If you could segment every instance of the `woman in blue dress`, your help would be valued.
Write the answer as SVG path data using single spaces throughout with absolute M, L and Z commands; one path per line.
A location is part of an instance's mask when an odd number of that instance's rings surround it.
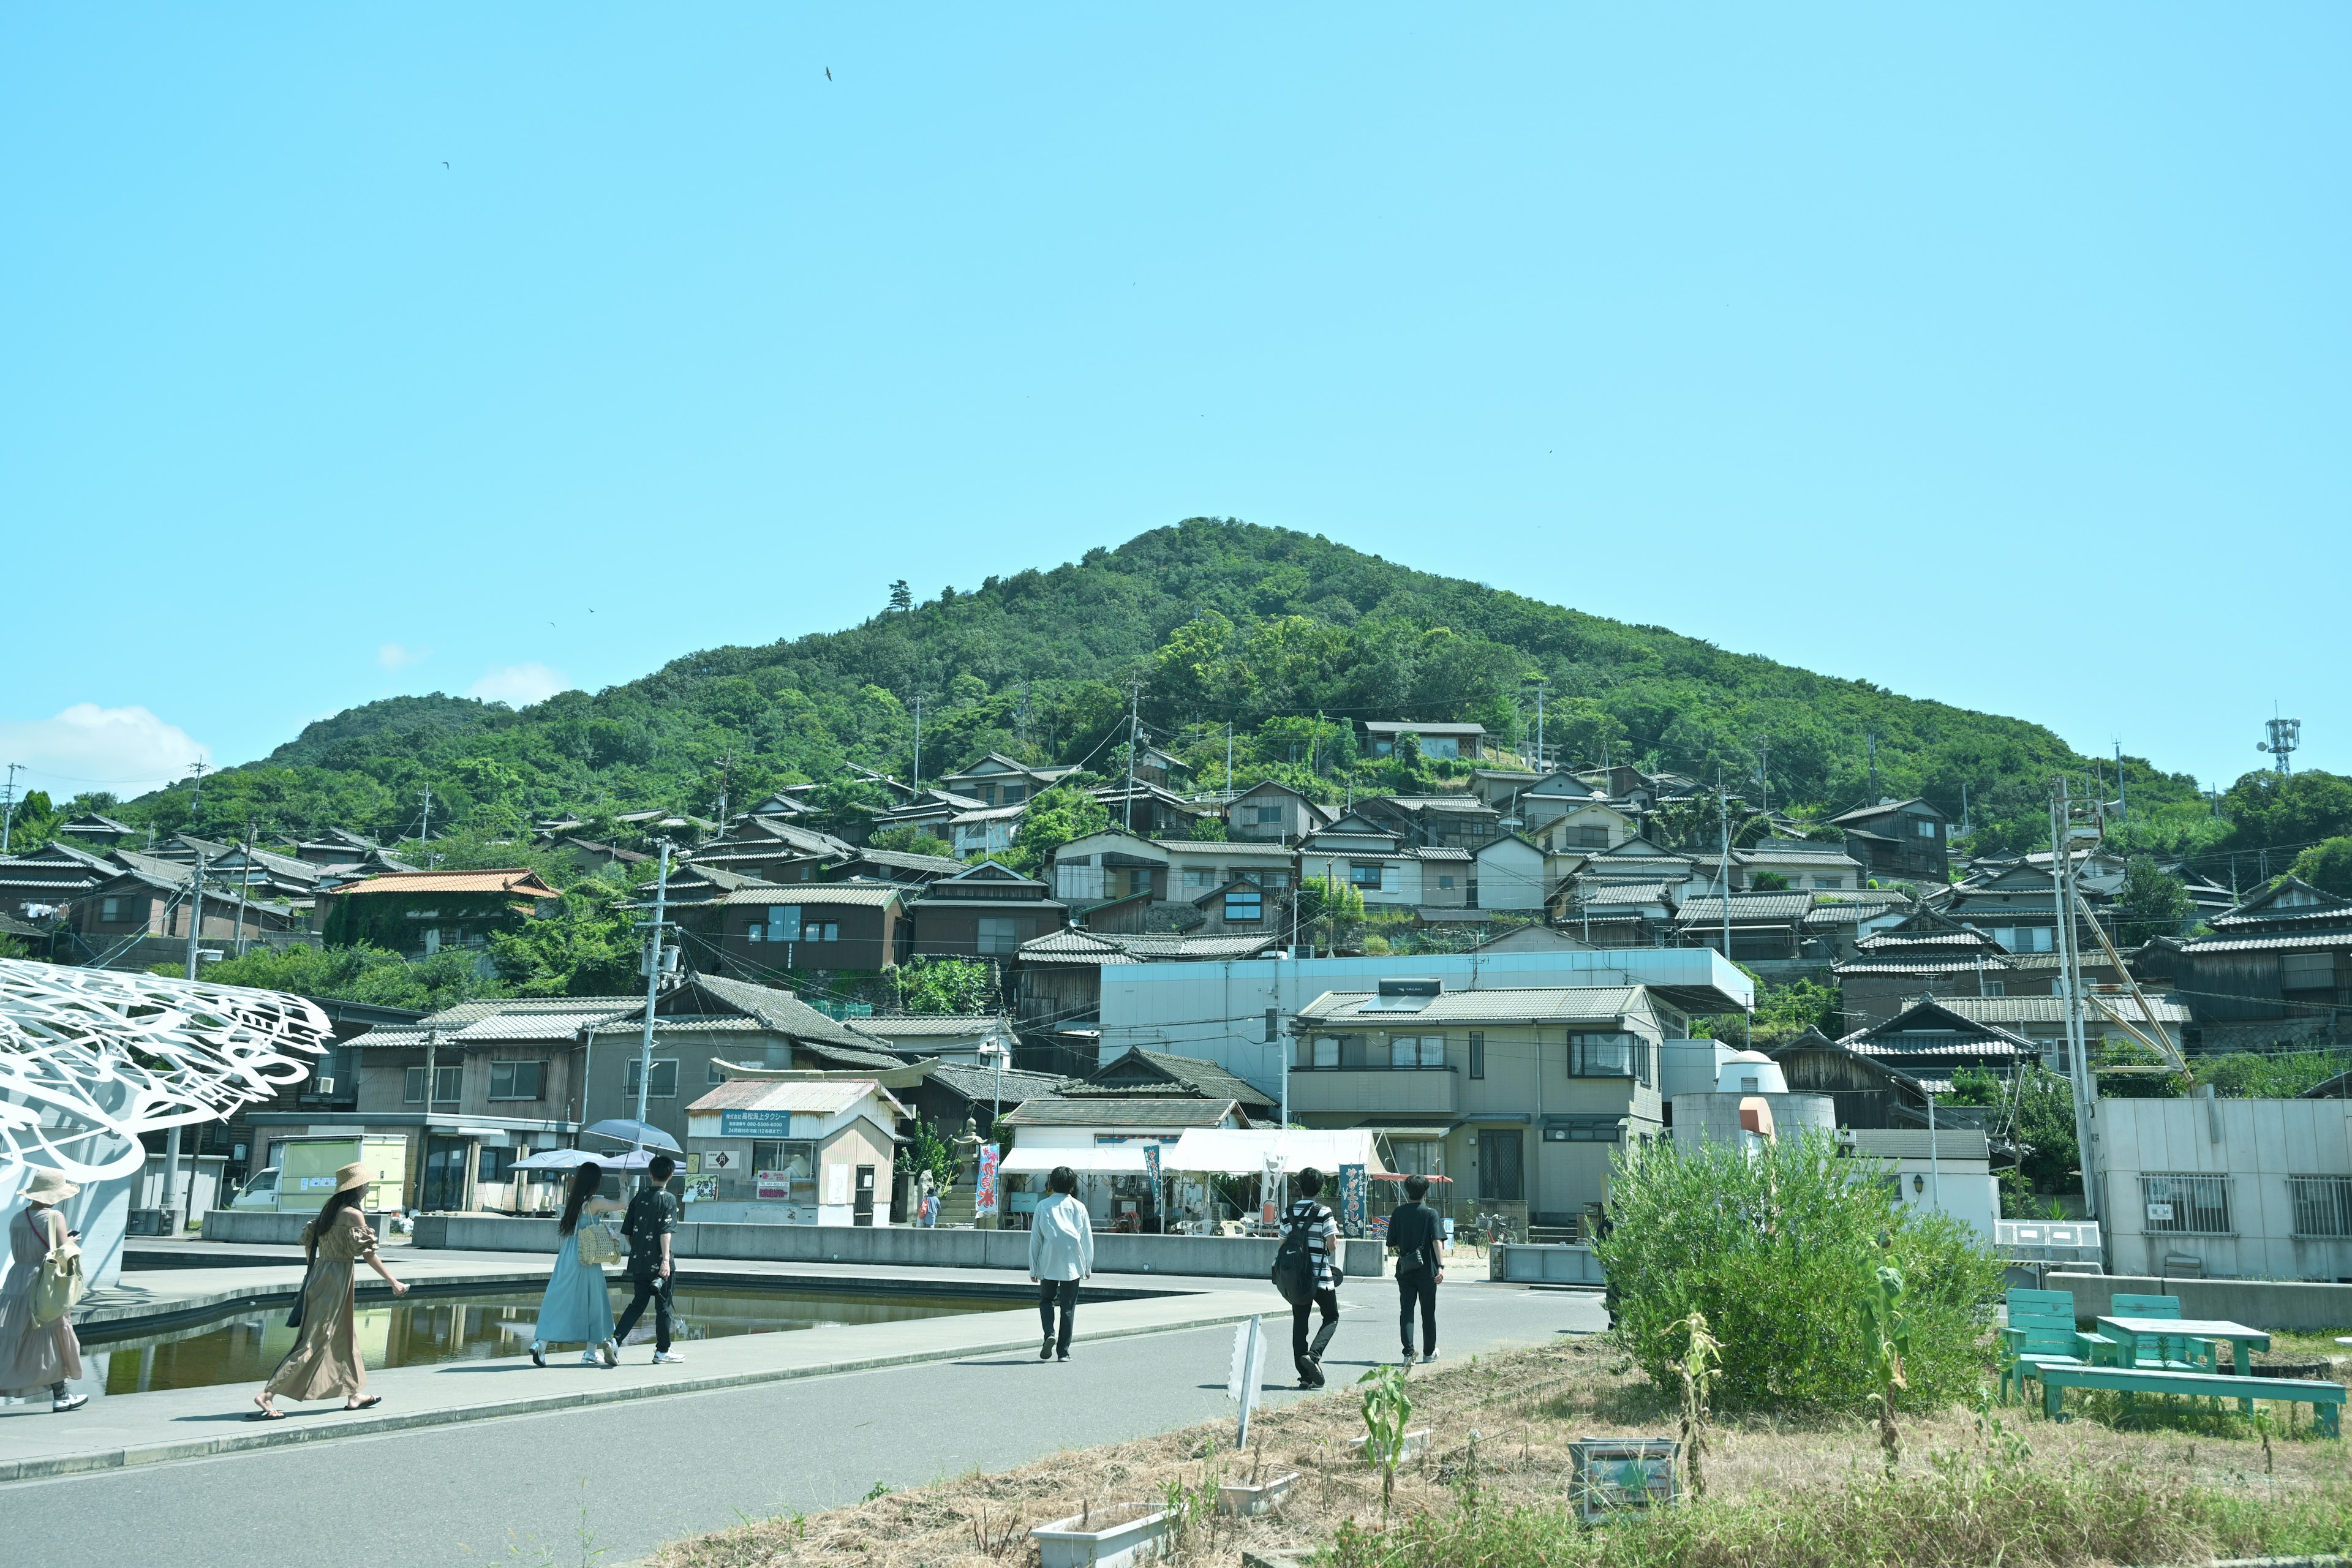
M 617 1367 L 617 1346 L 613 1342 L 614 1317 L 602 1263 L 582 1263 L 580 1256 L 580 1231 L 599 1215 L 618 1211 L 621 1206 L 596 1195 L 602 1178 L 601 1166 L 590 1161 L 574 1169 L 560 1226 L 561 1247 L 539 1312 L 530 1352 L 535 1365 L 543 1367 L 550 1342 L 580 1342 L 585 1345 L 581 1359 L 583 1365 Z

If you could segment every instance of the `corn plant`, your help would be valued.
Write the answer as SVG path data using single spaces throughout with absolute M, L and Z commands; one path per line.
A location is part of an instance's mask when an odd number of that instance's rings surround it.
M 1382 1474 L 1382 1529 L 1386 1529 L 1395 1472 L 1402 1458 L 1412 1407 L 1402 1366 L 1383 1363 L 1360 1377 L 1360 1395 L 1367 1433 L 1366 1453 Z
M 1688 1482 L 1694 1497 L 1706 1494 L 1703 1469 L 1706 1426 L 1709 1419 L 1708 1394 L 1711 1384 L 1720 1377 L 1721 1346 L 1709 1331 L 1705 1313 L 1694 1311 L 1673 1326 L 1685 1336 L 1685 1351 L 1675 1364 L 1681 1406 L 1680 1437 Z
M 1907 1387 L 1904 1360 L 1909 1348 L 1909 1322 L 1900 1305 L 1905 1292 L 1905 1282 L 1899 1268 L 1880 1264 L 1864 1288 L 1859 1307 L 1869 1372 L 1875 1385 L 1881 1445 L 1886 1471 L 1892 1475 L 1900 1458 L 1899 1436 L 1894 1420 L 1895 1394 Z

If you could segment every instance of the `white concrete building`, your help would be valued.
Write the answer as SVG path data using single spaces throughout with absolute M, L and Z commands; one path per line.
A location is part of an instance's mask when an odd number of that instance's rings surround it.
M 2189 1099 L 2098 1100 L 2094 1123 L 2110 1272 L 2352 1283 L 2352 1100 Z

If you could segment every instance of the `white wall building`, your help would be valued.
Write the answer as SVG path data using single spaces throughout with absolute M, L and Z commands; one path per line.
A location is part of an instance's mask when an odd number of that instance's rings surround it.
M 1288 1017 L 1328 990 L 1376 990 L 1380 979 L 1423 975 L 1442 980 L 1447 990 L 1632 985 L 1647 987 L 1660 1005 L 1665 1034 L 1663 1091 L 1712 1086 L 1717 1047 L 1712 1040 L 1685 1045 L 1691 1014 L 1738 1014 L 1753 1004 L 1752 986 L 1738 968 L 1707 948 L 1646 948 L 1313 959 L 1271 958 L 1106 966 L 1101 973 L 1100 1054 L 1105 1062 L 1135 1046 L 1211 1060 L 1280 1100 Z
M 2189 1099 L 2099 1100 L 2093 1125 L 2112 1273 L 2352 1282 L 2352 1100 Z

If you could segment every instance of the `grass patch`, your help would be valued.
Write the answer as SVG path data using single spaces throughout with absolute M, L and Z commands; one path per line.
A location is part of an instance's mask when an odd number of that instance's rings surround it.
M 1593 1565 L 1597 1568 L 1834 1568 L 2000 1564 L 2007 1568 L 2063 1568 L 2103 1563 L 2188 1563 L 2225 1557 L 2336 1552 L 2352 1545 L 2352 1489 L 2339 1482 L 2307 1490 L 2257 1495 L 2082 1462 L 2053 1468 L 2025 1461 L 1980 1463 L 1946 1454 L 1926 1473 L 1885 1479 L 1860 1466 L 1840 1485 L 1698 1502 L 1596 1529 L 1584 1527 L 1564 1508 L 1554 1506 L 1420 1514 L 1386 1533 L 1343 1522 L 1328 1561 L 1336 1568 L 1485 1568 L 1491 1564 Z
M 1041 1522 L 1130 1501 L 1181 1502 L 1185 1521 L 1173 1568 L 1236 1568 L 1243 1551 L 1338 1549 L 1347 1568 L 1574 1568 L 1584 1563 L 1734 1568 L 1892 1563 L 2007 1568 L 2123 1563 L 2189 1563 L 2225 1556 L 2345 1550 L 2352 1503 L 2342 1442 L 2262 1440 L 2252 1430 L 2123 1431 L 2086 1418 L 2052 1426 L 2032 1407 L 1898 1412 L 1904 1457 L 1891 1482 L 1884 1477 L 1875 1426 L 1857 1411 L 1733 1410 L 1709 1430 L 1706 1497 L 1658 1519 L 1583 1531 L 1566 1513 L 1570 1443 L 1580 1437 L 1673 1436 L 1679 1405 L 1598 1336 L 1412 1369 L 1411 1426 L 1432 1429 L 1428 1450 L 1395 1474 L 1382 1532 L 1384 1478 L 1345 1447 L 1365 1428 L 1354 1387 L 1261 1411 L 1252 1423 L 1253 1453 L 1234 1453 L 1232 1419 L 1047 1458 L 997 1473 L 941 1478 L 819 1513 L 759 1521 L 673 1543 L 652 1559 L 656 1568 L 1034 1568 L 1027 1531 Z M 1244 1521 L 1213 1515 L 1215 1483 L 1301 1473 L 1280 1511 Z

